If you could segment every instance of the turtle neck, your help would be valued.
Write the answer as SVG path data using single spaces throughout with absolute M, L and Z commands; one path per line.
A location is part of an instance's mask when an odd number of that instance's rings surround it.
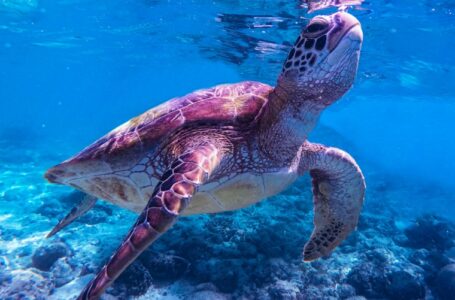
M 260 135 L 259 142 L 261 150 L 269 157 L 273 159 L 283 159 L 290 162 L 295 156 L 301 146 L 306 140 L 308 135 L 317 123 L 321 112 L 326 106 L 318 104 L 314 101 L 303 99 L 298 91 L 294 91 L 290 92 L 279 85 L 268 94 L 269 100 L 260 124 Z

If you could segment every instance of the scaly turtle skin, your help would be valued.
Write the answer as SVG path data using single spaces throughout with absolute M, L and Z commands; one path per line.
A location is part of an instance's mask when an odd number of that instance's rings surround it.
M 314 230 L 303 251 L 304 260 L 310 261 L 329 254 L 356 226 L 363 202 L 365 186 L 363 175 L 353 159 L 341 150 L 310 143 L 307 138 L 323 109 L 341 97 L 352 85 L 357 69 L 362 39 L 361 26 L 355 17 L 343 12 L 339 12 L 329 16 L 314 17 L 298 38 L 289 54 L 275 88 L 258 82 L 246 82 L 217 86 L 171 100 L 121 125 L 72 158 L 48 170 L 45 176 L 51 182 L 69 185 L 90 195 L 53 229 L 52 235 L 92 207 L 96 198 L 101 198 L 140 214 L 124 241 L 100 272 L 86 287 L 78 299 L 97 299 L 103 292 L 137 256 L 172 225 L 180 215 L 221 212 L 246 207 L 283 190 L 308 170 L 313 180 L 314 208 Z

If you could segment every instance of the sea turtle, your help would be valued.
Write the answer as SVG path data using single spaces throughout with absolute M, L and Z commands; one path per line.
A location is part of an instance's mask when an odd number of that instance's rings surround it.
M 97 299 L 103 292 L 137 256 L 170 227 L 180 216 L 204 213 L 213 213 L 239 209 L 281 192 L 308 170 L 312 178 L 314 201 L 314 230 L 303 251 L 303 260 L 308 261 L 327 255 L 355 229 L 363 202 L 365 186 L 363 175 L 353 158 L 342 150 L 308 142 L 307 137 L 324 109 L 342 96 L 352 85 L 356 74 L 362 40 L 362 32 L 359 20 L 345 12 L 338 12 L 331 15 L 314 17 L 303 30 L 289 53 L 275 87 L 252 81 L 220 85 L 170 100 L 134 118 L 108 133 L 73 157 L 48 170 L 45 176 L 50 182 L 68 185 L 87 194 L 85 201 L 56 226 L 52 234 L 92 207 L 98 197 L 140 214 L 137 220 L 121 245 L 107 263 L 80 295 L 78 299 Z

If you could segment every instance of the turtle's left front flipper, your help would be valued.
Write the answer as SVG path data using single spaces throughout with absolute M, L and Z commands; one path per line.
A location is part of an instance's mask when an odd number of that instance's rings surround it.
M 193 144 L 190 149 L 174 160 L 170 167 L 162 176 L 145 208 L 121 245 L 98 274 L 86 287 L 77 299 L 98 299 L 103 292 L 123 271 L 144 250 L 163 233 L 170 228 L 184 208 L 187 206 L 197 187 L 207 181 L 210 175 L 218 165 L 223 155 L 222 146 L 209 143 L 204 143 L 198 146 Z
M 360 212 L 363 204 L 365 188 L 365 183 L 363 175 L 360 169 L 352 157 L 342 150 L 317 144 L 306 142 L 303 146 L 299 172 L 302 173 L 309 170 L 312 178 L 313 190 L 314 212 L 314 229 L 309 241 L 305 244 L 303 256 L 305 261 L 310 261 L 329 254 L 338 245 L 356 228 Z

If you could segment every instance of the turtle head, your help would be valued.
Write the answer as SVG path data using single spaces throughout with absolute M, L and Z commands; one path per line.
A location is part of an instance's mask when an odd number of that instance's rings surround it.
M 363 36 L 359 21 L 353 16 L 345 12 L 338 12 L 328 16 L 317 16 L 311 19 L 298 38 L 285 61 L 282 72 L 278 80 L 278 85 L 296 102 L 311 101 L 317 106 L 323 108 L 335 101 L 348 91 L 353 84 L 358 65 L 360 52 Z

